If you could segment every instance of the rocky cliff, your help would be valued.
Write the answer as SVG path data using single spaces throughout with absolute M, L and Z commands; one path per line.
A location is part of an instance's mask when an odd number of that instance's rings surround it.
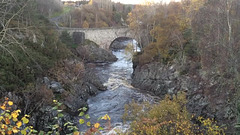
M 218 90 L 219 84 L 218 80 L 212 80 L 204 76 L 200 68 L 194 64 L 189 63 L 183 70 L 180 66 L 176 64 L 169 65 L 164 65 L 158 62 L 152 62 L 154 63 L 146 64 L 141 66 L 134 63 L 135 68 L 132 77 L 133 78 L 132 85 L 135 87 L 148 91 L 152 92 L 152 93 L 161 97 L 164 97 L 165 94 L 171 94 L 169 95 L 175 94 L 180 91 L 184 91 L 187 92 L 188 103 L 187 106 L 189 111 L 197 116 L 201 116 L 213 118 L 219 122 L 223 124 L 227 124 L 231 125 L 235 122 L 234 107 L 233 102 L 232 104 L 231 99 L 234 95 L 229 92 L 229 89 L 222 90 Z

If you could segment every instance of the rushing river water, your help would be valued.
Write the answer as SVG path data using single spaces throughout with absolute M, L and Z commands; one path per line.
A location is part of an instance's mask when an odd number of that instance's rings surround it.
M 116 126 L 122 127 L 124 128 L 122 124 L 123 120 L 122 121 L 122 116 L 124 112 L 124 105 L 129 103 L 133 100 L 140 102 L 145 101 L 153 101 L 154 99 L 153 97 L 148 94 L 144 94 L 135 88 L 131 86 L 131 75 L 133 71 L 132 64 L 132 62 L 127 54 L 124 49 L 123 50 L 113 51 L 113 53 L 118 59 L 117 61 L 111 64 L 107 64 L 103 66 L 100 66 L 96 67 L 96 72 L 99 77 L 105 82 L 104 85 L 107 86 L 107 91 L 101 92 L 94 97 L 91 97 L 88 101 L 89 109 L 88 114 L 89 114 L 91 118 L 91 122 L 93 123 L 97 122 L 98 118 L 107 114 L 111 117 L 111 121 L 112 127 L 118 127 Z M 125 41 L 124 43 L 125 45 L 129 42 Z

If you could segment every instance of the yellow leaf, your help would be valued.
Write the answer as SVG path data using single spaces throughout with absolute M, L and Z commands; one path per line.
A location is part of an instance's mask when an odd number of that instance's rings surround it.
M 111 119 L 108 114 L 105 115 L 101 118 L 104 120 L 109 120 L 107 119 L 111 120 Z
M 2 110 L 6 110 L 6 106 L 4 105 L 0 106 L 0 107 Z
M 105 115 L 100 119 L 107 120 L 107 116 Z
M 82 124 L 85 122 L 84 119 L 79 119 L 79 123 Z
M 13 102 L 12 101 L 8 101 L 8 105 L 11 106 L 13 105 Z
M 4 124 L 2 124 L 1 126 L 2 130 L 6 125 Z
M 18 112 L 15 111 L 11 113 L 11 115 L 13 118 L 17 118 L 18 116 Z
M 13 133 L 18 133 L 20 131 L 16 128 L 18 127 L 13 127 L 12 129 Z
M 91 122 L 87 122 L 87 126 L 91 127 L 89 126 L 91 126 Z
M 26 135 L 27 134 L 25 130 L 21 130 L 21 134 Z
M 25 113 L 25 117 L 29 117 L 28 118 L 31 116 L 26 114 Z
M 16 118 L 11 119 L 15 122 L 19 120 Z
M 4 117 L 2 116 L 0 116 L 0 120 L 1 122 Z
M 22 120 L 24 124 L 26 124 L 30 121 L 25 117 L 23 117 Z
M 22 125 L 22 122 L 20 121 L 19 120 L 16 124 L 19 129 Z
M 111 119 L 108 114 L 107 117 L 110 121 Z
M 17 113 L 21 113 L 21 110 L 16 110 Z
M 76 131 L 72 134 L 75 135 L 80 135 L 80 132 Z
M 95 123 L 94 126 L 97 130 L 98 129 L 100 125 L 99 123 Z

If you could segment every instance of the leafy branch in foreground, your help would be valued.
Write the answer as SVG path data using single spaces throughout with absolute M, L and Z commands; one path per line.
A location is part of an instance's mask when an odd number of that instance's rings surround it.
M 80 108 L 79 111 L 80 111 L 79 116 L 83 118 L 79 119 L 79 122 L 82 126 L 82 124 L 86 123 L 87 126 L 91 128 L 85 132 L 87 133 L 84 133 L 87 135 L 96 133 L 100 133 L 101 130 L 104 130 L 104 128 L 100 126 L 100 124 L 101 123 L 97 122 L 93 124 L 92 125 L 90 121 L 88 121 L 90 118 L 89 114 L 86 114 L 87 108 L 86 107 Z M 106 126 L 109 131 L 111 128 L 111 124 L 110 120 L 111 120 L 110 116 L 107 114 L 102 117 L 99 117 L 97 121 L 104 120 L 108 121 L 107 122 L 105 126 Z
M 8 135 L 20 133 L 24 135 L 29 134 L 33 134 L 38 132 L 32 128 L 34 127 L 25 125 L 29 123 L 29 115 L 24 115 L 24 117 L 20 118 L 20 116 L 21 110 L 12 110 L 12 106 L 15 104 L 12 101 L 7 98 L 6 97 L 4 102 L 0 107 L 0 113 L 1 111 L 0 118 L 0 133 L 3 135 L 7 134 Z
M 67 131 L 69 135 L 71 134 L 76 135 L 80 135 L 80 133 L 87 135 L 96 133 L 100 133 L 101 130 L 104 130 L 104 128 L 100 126 L 99 122 L 93 124 L 89 121 L 90 117 L 89 114 L 86 114 L 87 109 L 88 108 L 84 107 L 78 110 L 80 111 L 79 116 L 82 117 L 79 121 L 80 125 L 84 124 L 85 122 L 89 129 L 84 133 L 85 132 L 80 132 L 77 126 L 72 122 L 68 121 L 61 125 L 62 119 L 64 117 L 63 110 L 60 109 L 62 105 L 63 104 L 57 101 L 58 100 L 53 100 L 54 106 L 52 107 L 52 111 L 56 111 L 55 116 L 53 120 L 53 124 L 48 125 L 49 131 L 47 132 L 34 130 L 33 126 L 27 126 L 30 120 L 30 116 L 29 115 L 25 115 L 22 117 L 20 117 L 21 110 L 14 110 L 12 106 L 14 105 L 13 101 L 9 100 L 9 98 L 5 98 L 5 99 L 4 103 L 0 106 L 0 134 L 5 135 L 19 134 L 26 135 L 34 134 L 37 135 L 50 135 L 52 134 L 59 135 L 61 134 L 63 130 Z M 98 121 L 103 120 L 107 121 L 107 128 L 110 129 L 111 125 L 110 120 L 112 119 L 107 114 L 99 118 Z

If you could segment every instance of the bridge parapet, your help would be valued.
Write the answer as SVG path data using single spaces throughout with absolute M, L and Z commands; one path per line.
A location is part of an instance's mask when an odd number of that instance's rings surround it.
M 124 29 L 122 28 L 130 29 L 126 26 L 120 26 L 116 27 L 109 27 L 95 28 L 77 28 L 63 27 L 58 27 L 59 30 L 81 30 L 85 31 L 90 30 L 101 30 L 114 29 Z
M 62 27 L 58 27 L 59 32 L 66 31 L 72 35 L 74 32 L 78 32 L 85 33 L 85 39 L 88 39 L 97 43 L 100 47 L 105 49 L 109 49 L 110 44 L 117 38 L 120 37 L 125 37 L 134 38 L 134 35 L 128 27 L 124 26 L 120 27 L 114 27 L 96 28 L 72 28 Z

